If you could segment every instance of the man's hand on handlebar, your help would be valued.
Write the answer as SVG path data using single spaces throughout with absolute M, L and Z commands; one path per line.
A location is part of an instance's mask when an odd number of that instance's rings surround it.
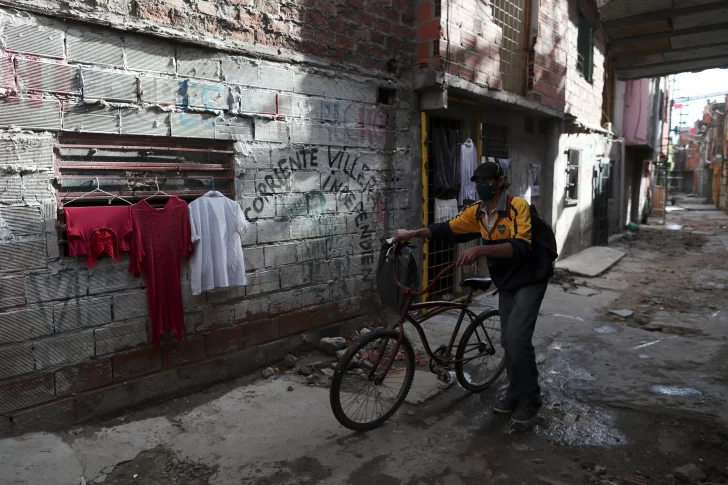
M 398 229 L 395 233 L 393 240 L 393 243 L 405 243 L 409 241 L 414 235 L 414 231 L 411 231 L 403 229 Z

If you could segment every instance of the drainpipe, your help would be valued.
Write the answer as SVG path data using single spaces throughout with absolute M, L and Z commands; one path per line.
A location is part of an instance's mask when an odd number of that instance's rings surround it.
M 625 166 L 626 162 L 625 157 L 626 149 L 625 144 L 625 140 L 622 136 L 613 140 L 615 142 L 621 144 L 621 154 L 619 168 L 620 183 L 619 186 L 619 216 L 618 218 L 620 226 L 620 231 L 621 233 L 626 225 L 626 221 L 623 218 L 625 214 L 624 196 L 625 190 Z

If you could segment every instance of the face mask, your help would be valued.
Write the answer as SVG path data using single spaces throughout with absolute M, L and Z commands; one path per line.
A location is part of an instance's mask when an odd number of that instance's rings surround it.
M 481 201 L 487 201 L 492 198 L 494 194 L 494 190 L 492 184 L 476 184 L 476 191 Z

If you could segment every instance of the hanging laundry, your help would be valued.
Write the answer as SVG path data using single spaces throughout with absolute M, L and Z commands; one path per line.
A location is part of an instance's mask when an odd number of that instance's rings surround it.
M 239 204 L 216 191 L 210 191 L 202 197 L 195 200 L 189 204 L 189 215 L 191 227 L 191 240 L 196 246 L 190 261 L 192 295 L 198 295 L 204 291 L 246 285 L 247 281 L 245 271 L 241 239 L 248 226 L 243 212 Z
M 435 222 L 443 222 L 448 221 L 458 215 L 458 205 L 456 199 L 435 199 L 435 205 L 434 212 Z
M 456 132 L 447 132 L 441 129 L 433 129 L 433 146 L 435 158 L 435 177 L 434 184 L 436 193 L 451 190 L 457 191 L 460 182 L 459 164 L 460 156 L 460 146 L 457 139 Z
M 95 206 L 91 207 L 64 208 L 67 228 L 69 253 L 70 256 L 87 255 L 87 266 L 93 267 L 97 258 L 104 253 L 112 257 L 115 262 L 120 262 L 120 251 L 129 251 L 132 234 L 131 206 Z
M 193 249 L 187 203 L 172 195 L 163 208 L 157 209 L 153 207 L 144 199 L 132 207 L 132 220 L 133 232 L 129 271 L 139 278 L 143 270 L 146 278 L 148 307 L 153 343 L 157 345 L 164 330 L 171 330 L 180 341 L 184 335 L 184 313 L 181 289 L 181 275 L 180 266 L 183 259 L 189 259 Z
M 461 146 L 460 165 L 460 189 L 458 199 L 458 203 L 462 206 L 465 200 L 477 201 L 479 199 L 475 187 L 475 183 L 470 180 L 474 172 L 478 165 L 477 147 L 469 137 Z

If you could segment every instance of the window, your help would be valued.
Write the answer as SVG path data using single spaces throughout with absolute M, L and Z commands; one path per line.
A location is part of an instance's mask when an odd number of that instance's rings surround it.
M 60 205 L 76 198 L 85 196 L 70 203 L 70 207 L 126 204 L 101 192 L 92 193 L 97 187 L 106 192 L 123 198 L 131 202 L 136 202 L 153 195 L 159 190 L 189 202 L 214 189 L 234 199 L 234 153 L 232 143 L 226 141 L 183 139 L 172 139 L 147 136 L 79 135 L 65 134 L 60 136 L 56 149 L 58 217 L 59 238 L 63 246 L 62 254 L 67 255 L 67 241 L 64 212 Z M 152 205 L 167 203 L 167 196 L 149 199 Z
M 535 119 L 530 117 L 526 117 L 525 120 L 525 125 L 524 129 L 525 133 L 531 134 L 535 133 Z
M 588 82 L 592 82 L 593 37 L 593 28 L 591 23 L 580 11 L 579 16 L 578 30 L 577 49 L 577 69 Z
M 509 141 L 509 132 L 508 127 L 482 124 L 482 152 L 483 156 L 505 159 L 510 158 Z
M 581 150 L 570 149 L 567 153 L 566 186 L 565 191 L 566 200 L 567 204 L 574 204 L 578 202 L 579 190 L 579 175 Z

